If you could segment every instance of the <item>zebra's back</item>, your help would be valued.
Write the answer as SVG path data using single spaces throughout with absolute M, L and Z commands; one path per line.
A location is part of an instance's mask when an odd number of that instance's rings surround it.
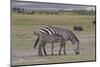
M 40 35 L 40 40 L 48 43 L 55 42 L 60 42 L 62 40 L 62 36 L 58 35 L 52 35 L 44 34 L 44 33 Z
M 63 37 L 63 39 L 67 40 L 65 41 L 69 40 L 70 36 L 73 34 L 70 30 L 58 27 L 50 26 L 46 26 L 40 29 L 40 31 L 41 33 L 45 33 L 51 35 L 59 35 Z

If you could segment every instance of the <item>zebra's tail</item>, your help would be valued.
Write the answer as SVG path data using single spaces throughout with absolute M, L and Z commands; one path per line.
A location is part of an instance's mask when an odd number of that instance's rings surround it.
M 35 43 L 33 48 L 36 48 L 37 45 L 39 40 L 39 37 L 38 37 Z
M 32 32 L 37 36 L 38 36 L 38 37 L 33 47 L 34 48 L 36 48 L 37 45 L 39 40 L 39 33 L 35 31 Z
M 34 34 L 38 36 L 41 34 L 39 32 L 33 31 Z

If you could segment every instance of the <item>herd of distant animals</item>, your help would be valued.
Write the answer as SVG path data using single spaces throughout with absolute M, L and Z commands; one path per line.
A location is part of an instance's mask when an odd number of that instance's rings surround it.
M 27 11 L 23 8 L 13 8 L 12 10 L 16 12 L 18 14 L 25 15 L 23 14 L 32 15 L 36 13 L 43 14 L 44 14 L 44 13 L 48 15 L 55 15 L 53 14 L 57 15 L 59 13 L 57 12 L 44 11 Z

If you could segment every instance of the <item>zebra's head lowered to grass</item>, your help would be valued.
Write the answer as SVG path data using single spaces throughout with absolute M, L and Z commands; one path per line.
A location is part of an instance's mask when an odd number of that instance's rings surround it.
M 75 49 L 74 49 L 76 54 L 79 54 L 80 53 L 79 48 L 79 42 L 75 43 L 77 44 L 74 44 Z
M 71 35 L 69 39 L 72 43 L 74 47 L 75 54 L 79 54 L 80 53 L 79 48 L 79 41 L 77 37 L 76 37 L 74 33 L 71 32 Z

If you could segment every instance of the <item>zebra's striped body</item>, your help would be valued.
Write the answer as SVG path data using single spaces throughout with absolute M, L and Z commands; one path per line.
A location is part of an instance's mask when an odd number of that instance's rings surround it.
M 57 27 L 51 26 L 47 26 L 40 29 L 41 34 L 42 33 L 44 33 L 52 35 L 58 35 L 62 36 L 65 41 L 68 42 L 66 41 L 71 41 L 75 48 L 74 49 L 76 54 L 79 54 L 79 40 L 78 39 L 73 32 L 67 29 Z
M 64 40 L 68 41 L 69 39 L 74 45 L 76 41 L 79 41 L 77 37 L 75 36 L 73 32 L 67 29 L 57 27 L 51 26 L 47 26 L 42 28 L 39 30 L 42 34 L 43 33 L 53 35 L 59 35 L 63 37 L 64 39 Z
M 63 36 L 57 35 L 49 35 L 45 33 L 35 32 L 34 32 L 38 37 L 38 41 L 39 39 L 38 44 L 39 44 L 38 49 L 38 55 L 40 56 L 44 55 L 42 53 L 42 49 L 43 47 L 44 54 L 47 55 L 45 48 L 45 46 L 47 43 L 51 43 L 52 45 L 52 56 L 53 54 L 53 45 L 55 42 L 59 42 L 61 46 L 65 45 L 65 43 L 62 37 Z M 37 44 L 35 44 L 34 48 L 35 48 Z M 64 51 L 64 53 L 65 53 L 65 52 Z
M 67 41 L 71 41 L 74 46 L 74 49 L 76 54 L 79 54 L 79 40 L 78 39 L 73 32 L 67 29 L 57 27 L 51 26 L 47 26 L 42 28 L 38 31 L 42 34 L 43 33 L 49 35 L 57 35 L 61 36 L 63 40 L 67 42 Z M 62 47 L 61 45 L 59 53 L 60 54 Z M 65 50 L 65 47 L 64 48 Z M 65 51 L 64 50 L 64 52 L 65 52 Z

